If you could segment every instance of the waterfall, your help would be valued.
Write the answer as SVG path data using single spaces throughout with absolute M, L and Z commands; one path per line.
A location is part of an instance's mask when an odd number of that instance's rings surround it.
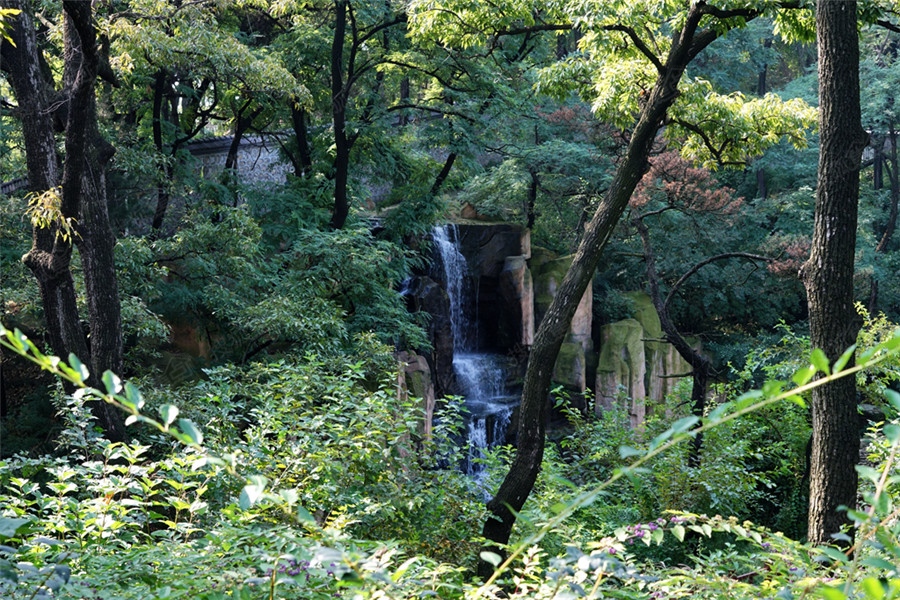
M 512 413 L 519 398 L 511 395 L 506 383 L 509 361 L 508 357 L 494 353 L 480 351 L 478 347 L 478 324 L 476 286 L 472 285 L 468 264 L 459 247 L 459 231 L 456 225 L 448 224 L 434 228 L 433 239 L 443 267 L 443 276 L 450 303 L 451 328 L 454 340 L 453 366 L 459 392 L 464 398 L 468 415 L 466 420 L 467 438 L 465 471 L 476 478 L 484 471 L 479 461 L 487 449 L 504 442 Z

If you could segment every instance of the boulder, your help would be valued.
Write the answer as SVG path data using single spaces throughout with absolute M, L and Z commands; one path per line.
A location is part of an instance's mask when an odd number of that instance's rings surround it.
M 455 386 L 455 376 L 453 366 L 453 349 L 454 345 L 449 298 L 446 292 L 436 281 L 426 276 L 419 276 L 410 286 L 410 310 L 414 312 L 423 311 L 429 314 L 428 335 L 432 343 L 432 349 L 428 357 L 437 396 L 448 394 Z
M 466 223 L 457 225 L 459 235 L 460 251 L 466 259 L 471 274 L 477 278 L 485 277 L 494 278 L 498 277 L 503 268 L 506 257 L 524 254 L 523 249 L 523 229 L 516 225 L 500 223 L 488 223 L 482 224 Z
M 634 318 L 602 326 L 600 336 L 600 348 L 596 382 L 596 396 L 595 409 L 599 411 L 610 407 L 621 392 L 628 398 L 632 426 L 639 427 L 652 407 L 662 404 L 682 376 L 690 376 L 691 367 L 665 339 L 658 314 L 649 296 L 642 292 L 632 292 L 627 294 L 634 304 Z
M 570 343 L 580 346 L 576 361 L 574 352 L 570 349 L 564 358 L 562 349 L 558 361 L 555 371 L 562 376 L 573 368 L 581 368 L 581 373 L 565 375 L 566 379 L 556 379 L 569 387 L 568 381 L 575 381 L 579 384 L 570 386 L 580 392 L 584 392 L 586 377 L 586 354 L 592 351 L 591 327 L 592 323 L 592 290 L 589 285 L 581 299 L 572 320 L 569 331 L 564 341 L 564 345 Z M 552 253 L 543 248 L 535 247 L 532 251 L 531 267 L 534 291 L 534 317 L 536 325 L 540 323 L 554 298 L 573 260 L 573 255 L 555 258 Z

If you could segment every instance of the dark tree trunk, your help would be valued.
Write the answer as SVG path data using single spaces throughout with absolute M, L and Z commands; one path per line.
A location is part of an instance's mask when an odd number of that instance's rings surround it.
M 436 177 L 431 188 L 430 193 L 433 196 L 438 193 L 445 182 L 457 157 L 457 153 L 451 152 L 447 157 L 441 170 Z
M 305 177 L 312 172 L 312 156 L 308 133 L 307 114 L 306 110 L 297 108 L 293 105 L 291 109 L 292 124 L 296 139 L 297 145 L 297 158 L 292 161 L 295 167 L 295 176 L 299 178 Z
M 161 156 L 164 152 L 164 146 L 162 128 L 163 117 L 162 112 L 168 75 L 164 70 L 159 70 L 154 77 L 154 92 L 152 110 L 153 142 L 157 152 Z M 152 223 L 152 231 L 157 232 L 161 229 L 169 203 L 169 192 L 168 183 L 171 179 L 172 174 L 170 166 L 164 165 L 160 166 L 161 174 L 161 180 L 157 185 L 157 202 Z
M 12 34 L 18 46 L 14 49 L 4 45 L 4 59 L 11 65 L 10 80 L 21 109 L 23 134 L 31 189 L 36 193 L 51 193 L 60 195 L 60 217 L 77 222 L 74 238 L 82 257 L 90 328 L 90 348 L 84 334 L 75 300 L 75 290 L 70 268 L 72 240 L 59 235 L 59 225 L 33 230 L 33 246 L 23 259 L 38 281 L 47 322 L 48 339 L 55 354 L 66 358 L 71 352 L 91 368 L 90 385 L 101 386 L 100 377 L 105 370 L 122 372 L 122 347 L 120 313 L 113 257 L 114 240 L 108 219 L 105 190 L 105 166 L 112 155 L 112 148 L 101 139 L 97 125 L 95 87 L 99 61 L 90 3 L 66 0 L 64 90 L 59 98 L 53 98 L 53 83 L 41 71 L 42 55 L 36 42 L 34 25 L 26 2 L 6 0 L 3 5 L 22 9 L 21 15 L 14 21 Z M 124 437 L 123 419 L 117 410 L 99 402 L 91 407 L 108 439 L 119 440 Z M 53 120 L 46 116 L 54 113 L 53 102 L 64 106 L 66 158 L 61 175 L 58 166 L 59 158 L 54 139 Z
M 537 198 L 537 194 L 540 183 L 539 177 L 535 169 L 529 169 L 530 180 L 528 194 L 526 202 L 526 229 L 533 229 L 535 224 L 536 217 L 535 208 Z
M 249 107 L 249 100 L 237 113 L 234 132 L 227 156 L 224 168 L 228 172 L 236 173 L 238 165 L 238 158 L 240 145 L 243 137 L 252 126 L 254 121 L 262 112 L 262 107 L 257 107 L 248 114 L 245 113 Z
M 62 183 L 63 206 L 79 207 L 79 235 L 76 240 L 82 260 L 90 325 L 90 361 L 93 385 L 101 388 L 100 377 L 107 370 L 120 374 L 124 371 L 120 307 L 114 258 L 115 239 L 109 222 L 105 181 L 106 166 L 114 153 L 114 148 L 102 138 L 98 127 L 95 90 L 99 58 L 91 4 L 77 0 L 63 0 L 66 14 L 66 62 L 78 65 L 70 97 L 69 118 L 66 130 L 66 157 Z M 92 408 L 108 439 L 124 440 L 124 422 L 121 412 L 106 404 L 98 404 Z
M 633 221 L 642 241 L 650 296 L 659 316 L 662 329 L 666 335 L 666 339 L 671 343 L 679 354 L 692 368 L 691 412 L 694 416 L 702 418 L 705 411 L 711 372 L 711 364 L 708 358 L 689 344 L 677 329 L 668 310 L 668 304 L 661 294 L 654 253 L 650 242 L 649 231 L 641 216 Z M 700 466 L 702 443 L 702 433 L 696 433 L 693 439 L 688 461 L 688 467 L 696 468 Z M 684 277 L 679 283 L 684 282 Z
M 820 152 L 814 230 L 810 258 L 800 270 L 808 295 L 811 343 L 833 361 L 856 341 L 859 319 L 854 308 L 853 281 L 861 155 L 868 137 L 861 128 L 858 63 L 857 4 L 855 0 L 820 0 L 817 6 L 816 22 L 818 55 Z M 809 541 L 814 545 L 834 542 L 830 536 L 849 522 L 846 513 L 838 510 L 839 506 L 855 507 L 857 490 L 856 464 L 859 457 L 859 439 L 855 379 L 851 375 L 817 388 L 812 392 L 812 445 L 810 470 Z
M 883 180 L 884 160 L 885 159 L 883 150 L 884 140 L 881 136 L 873 133 L 872 136 L 873 158 L 873 189 L 877 191 L 883 189 L 884 184 Z
M 334 178 L 334 204 L 331 222 L 332 229 L 342 229 L 349 214 L 349 202 L 347 189 L 349 173 L 349 160 L 351 144 L 346 132 L 346 110 L 350 91 L 345 87 L 343 79 L 343 53 L 346 34 L 348 0 L 335 0 L 335 26 L 331 54 L 332 115 L 335 141 Z
M 60 176 L 52 119 L 47 118 L 54 100 L 52 82 L 45 79 L 41 66 L 41 51 L 37 44 L 34 23 L 27 3 L 19 0 L 3 0 L 3 6 L 22 10 L 19 16 L 11 21 L 11 36 L 17 47 L 3 44 L 3 58 L 9 70 L 9 80 L 18 102 L 25 148 L 30 191 L 36 194 L 48 192 L 59 193 Z M 64 357 L 72 352 L 87 364 L 89 360 L 88 345 L 81 327 L 76 302 L 75 288 L 70 269 L 72 247 L 71 240 L 58 235 L 59 229 L 55 224 L 48 228 L 34 227 L 32 231 L 32 247 L 22 260 L 32 272 L 39 287 L 47 325 L 48 342 L 55 355 Z
M 410 82 L 409 77 L 402 77 L 400 84 L 400 103 L 407 106 L 410 102 Z M 400 126 L 407 125 L 410 121 L 409 117 L 404 110 L 400 115 L 399 120 Z
M 674 35 L 671 50 L 643 107 L 626 151 L 607 192 L 589 223 L 570 267 L 539 327 L 527 366 L 520 410 L 517 451 L 508 472 L 497 493 L 486 505 L 490 514 L 482 530 L 490 551 L 502 554 L 500 546 L 508 543 L 516 513 L 520 511 L 532 489 L 540 469 L 543 454 L 552 370 L 577 306 L 592 279 L 602 253 L 634 190 L 648 167 L 648 158 L 667 111 L 678 95 L 678 84 L 688 63 L 718 36 L 713 30 L 696 31 L 706 6 L 702 3 L 692 3 L 682 30 Z M 488 575 L 493 567 L 483 560 L 479 565 L 479 575 Z

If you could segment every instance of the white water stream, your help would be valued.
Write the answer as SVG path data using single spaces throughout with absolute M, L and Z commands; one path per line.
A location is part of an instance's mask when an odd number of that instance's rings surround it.
M 433 238 L 442 263 L 446 289 L 450 300 L 451 326 L 454 339 L 453 365 L 460 393 L 464 397 L 468 415 L 466 420 L 467 432 L 467 455 L 465 467 L 468 474 L 477 478 L 483 471 L 482 459 L 486 450 L 504 442 L 512 413 L 518 399 L 511 395 L 506 385 L 506 366 L 509 362 L 506 357 L 495 353 L 480 352 L 477 347 L 478 334 L 477 299 L 474 293 L 467 263 L 459 248 L 459 231 L 454 224 L 435 227 Z

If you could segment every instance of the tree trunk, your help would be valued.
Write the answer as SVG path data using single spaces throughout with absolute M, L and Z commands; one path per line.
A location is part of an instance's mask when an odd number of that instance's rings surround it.
M 451 151 L 448 155 L 441 170 L 436 177 L 430 190 L 430 194 L 433 196 L 437 194 L 440 190 L 448 177 L 457 157 L 457 153 Z
M 639 216 L 633 222 L 642 240 L 650 297 L 659 316 L 662 329 L 666 335 L 667 341 L 672 344 L 678 353 L 692 368 L 691 412 L 694 417 L 702 418 L 705 411 L 711 372 L 711 364 L 708 358 L 689 344 L 677 329 L 669 314 L 667 302 L 663 299 L 659 287 L 659 279 L 654 255 L 649 236 L 649 230 Z M 702 445 L 702 433 L 696 433 L 693 439 L 687 466 L 694 468 L 699 467 Z
M 291 112 L 293 129 L 295 134 L 297 145 L 297 159 L 292 159 L 295 169 L 295 176 L 299 178 L 305 177 L 312 172 L 312 156 L 309 141 L 307 119 L 307 111 L 291 106 Z
M 718 36 L 713 30 L 696 31 L 699 21 L 703 14 L 702 3 L 692 3 L 681 31 L 675 34 L 669 54 L 642 109 L 625 154 L 607 192 L 589 223 L 570 267 L 538 329 L 526 371 L 519 420 L 517 451 L 508 472 L 497 493 L 486 505 L 490 514 L 483 527 L 483 535 L 489 543 L 488 550 L 502 555 L 500 546 L 508 543 L 516 513 L 520 511 L 532 489 L 540 469 L 543 454 L 552 370 L 575 311 L 594 274 L 602 253 L 634 190 L 648 167 L 648 157 L 667 111 L 678 95 L 678 84 L 688 63 Z M 479 574 L 486 577 L 492 568 L 488 562 L 480 561 Z
M 35 28 L 28 3 L 20 0 L 4 0 L 1 5 L 23 11 L 10 23 L 10 34 L 16 45 L 3 44 L 3 58 L 9 69 L 9 80 L 18 102 L 25 149 L 30 191 L 35 194 L 49 192 L 58 193 L 60 178 L 52 119 L 47 118 L 54 100 L 52 82 L 45 79 L 41 69 L 40 53 L 35 34 Z M 59 236 L 59 227 L 55 224 L 47 228 L 34 227 L 32 231 L 32 247 L 22 260 L 35 277 L 40 291 L 47 327 L 48 342 L 54 354 L 66 358 L 71 352 L 85 362 L 89 362 L 88 346 L 80 322 L 76 304 L 75 286 L 70 269 L 72 247 L 71 240 Z
M 60 217 L 77 222 L 74 238 L 82 257 L 90 326 L 90 348 L 85 337 L 75 300 L 75 288 L 70 269 L 72 239 L 64 239 L 57 224 L 44 229 L 34 228 L 32 249 L 22 258 L 38 281 L 47 323 L 48 338 L 54 353 L 64 358 L 72 353 L 91 368 L 90 385 L 101 386 L 100 377 L 105 370 L 122 371 L 121 323 L 113 257 L 114 240 L 108 221 L 104 180 L 105 166 L 112 154 L 112 148 L 100 138 L 96 117 L 95 85 L 98 66 L 98 57 L 90 3 L 66 0 L 64 91 L 60 96 L 66 118 L 65 141 L 66 159 L 60 176 L 52 119 L 46 116 L 54 112 L 52 105 L 61 101 L 53 96 L 53 82 L 44 77 L 41 68 L 42 55 L 36 41 L 34 24 L 27 4 L 16 0 L 6 0 L 3 5 L 22 9 L 20 16 L 14 21 L 12 35 L 18 47 L 2 57 L 11 65 L 10 80 L 20 107 L 30 185 L 33 192 L 59 195 Z M 123 420 L 119 412 L 104 403 L 96 403 L 91 408 L 108 438 L 118 441 L 124 437 Z
M 346 33 L 347 10 L 348 10 L 347 0 L 335 0 L 335 26 L 331 54 L 332 117 L 335 141 L 334 180 L 334 203 L 331 222 L 332 229 L 342 229 L 349 214 L 349 203 L 347 189 L 349 173 L 349 159 L 351 144 L 346 133 L 346 110 L 349 99 L 349 91 L 345 86 L 343 80 L 343 49 Z
M 82 260 L 90 326 L 90 361 L 92 376 L 91 384 L 101 388 L 100 378 L 106 370 L 121 374 L 124 366 L 120 307 L 114 258 L 115 239 L 109 222 L 105 181 L 106 166 L 114 153 L 114 148 L 102 138 L 98 127 L 95 90 L 99 59 L 91 4 L 77 0 L 64 0 L 66 19 L 66 63 L 78 69 L 70 95 L 69 117 L 66 130 L 66 159 L 63 174 L 63 206 L 78 207 L 79 235 L 76 240 Z M 124 440 L 124 420 L 121 412 L 106 404 L 96 404 L 92 409 L 107 437 L 115 441 Z
M 163 69 L 156 73 L 154 80 L 154 92 L 152 108 L 152 125 L 154 145 L 158 154 L 162 156 L 164 152 L 164 147 L 162 129 L 162 110 L 165 97 L 165 89 L 168 76 Z M 169 203 L 169 190 L 168 186 L 172 176 L 172 168 L 166 165 L 160 165 L 162 179 L 157 185 L 157 202 L 151 227 L 154 233 L 161 229 Z
M 853 301 L 853 281 L 861 155 L 868 137 L 861 128 L 858 63 L 857 4 L 855 0 L 819 0 L 816 16 L 820 111 L 819 115 L 820 149 L 814 230 L 810 257 L 800 271 L 808 296 L 812 348 L 820 348 L 833 362 L 856 340 L 859 324 Z M 810 471 L 809 540 L 813 545 L 833 542 L 831 535 L 849 522 L 845 513 L 838 510 L 839 506 L 855 507 L 857 488 L 856 464 L 859 457 L 859 439 L 855 379 L 851 375 L 817 388 L 812 392 L 812 446 Z

